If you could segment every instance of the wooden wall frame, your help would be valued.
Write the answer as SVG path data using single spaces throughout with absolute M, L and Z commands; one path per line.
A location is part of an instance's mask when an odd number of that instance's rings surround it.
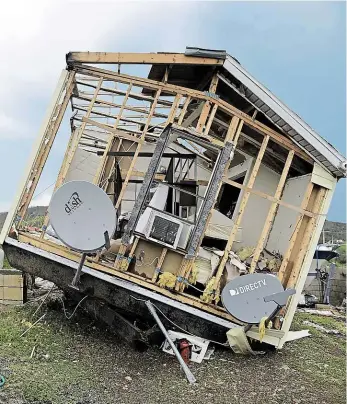
M 224 63 L 221 59 L 188 57 L 180 54 L 122 54 L 90 52 L 73 52 L 67 56 L 70 71 L 63 71 L 38 139 L 23 182 L 0 236 L 0 243 L 4 242 L 17 214 L 16 226 L 20 228 L 68 104 L 69 100 L 78 99 L 88 104 L 75 107 L 79 114 L 79 125 L 72 132 L 55 185 L 55 189 L 63 183 L 74 155 L 80 144 L 86 128 L 95 127 L 107 134 L 108 138 L 101 148 L 105 151 L 93 182 L 105 188 L 114 168 L 107 155 L 107 151 L 120 150 L 124 141 L 129 141 L 136 148 L 115 206 L 119 207 L 134 170 L 137 158 L 145 141 L 155 141 L 156 135 L 148 130 L 154 123 L 160 129 L 170 122 L 182 129 L 195 123 L 194 135 L 206 141 L 222 146 L 231 141 L 236 149 L 244 136 L 242 130 L 246 125 L 264 137 L 254 161 L 253 169 L 246 185 L 242 185 L 227 178 L 225 173 L 218 187 L 226 183 L 242 190 L 241 202 L 237 216 L 215 276 L 214 289 L 217 293 L 228 256 L 235 240 L 237 230 L 240 225 L 250 196 L 255 195 L 268 199 L 271 203 L 250 267 L 250 272 L 254 271 L 260 255 L 266 244 L 279 205 L 300 213 L 278 275 L 283 283 L 301 292 L 313 253 L 313 248 L 323 224 L 336 182 L 335 178 L 328 173 L 323 179 L 329 188 L 310 182 L 300 207 L 292 205 L 281 200 L 285 184 L 294 158 L 298 157 L 313 166 L 313 160 L 290 139 L 256 120 L 256 113 L 251 116 L 216 96 L 218 73 L 212 74 L 209 83 L 209 93 L 167 83 L 171 70 L 167 67 L 162 81 L 128 75 L 84 64 L 88 63 L 169 64 L 220 66 Z M 175 290 L 171 292 L 156 285 L 158 271 L 154 273 L 151 279 L 146 280 L 135 274 L 127 272 L 128 265 L 120 267 L 121 260 L 116 259 L 113 267 L 97 260 L 87 260 L 88 266 L 133 282 L 233 321 L 239 323 L 217 305 L 205 303 L 185 294 L 183 282 L 176 282 Z M 270 141 L 279 145 L 288 152 L 275 194 L 269 195 L 252 188 Z M 20 241 L 32 243 L 38 247 L 78 261 L 79 255 L 47 241 L 44 237 L 49 218 L 46 215 L 40 239 L 20 232 Z M 288 333 L 298 298 L 297 294 L 290 301 L 285 311 L 282 331 Z M 225 138 L 216 138 L 211 129 L 215 122 L 217 113 L 225 119 Z M 190 257 L 182 260 L 179 276 L 184 279 L 188 279 L 195 257 Z M 168 249 L 163 247 L 157 267 L 159 271 L 164 262 Z M 110 102 L 103 98 L 108 94 L 123 98 L 121 103 Z M 150 104 L 145 107 L 129 105 L 129 100 L 144 101 Z M 82 86 L 94 90 L 91 97 L 79 91 Z M 135 86 L 151 92 L 152 96 L 134 91 Z M 117 114 L 103 112 L 104 107 L 119 109 Z M 106 82 L 122 85 L 127 89 L 107 87 Z M 129 247 L 130 256 L 134 253 L 137 238 Z M 134 130 L 126 127 L 124 123 L 143 126 Z M 112 126 L 100 118 L 115 119 Z M 194 105 L 198 105 L 191 116 L 187 117 Z M 121 246 L 120 255 L 126 253 L 125 246 Z M 158 107 L 165 107 L 165 113 L 158 112 Z M 129 112 L 141 117 L 128 117 Z

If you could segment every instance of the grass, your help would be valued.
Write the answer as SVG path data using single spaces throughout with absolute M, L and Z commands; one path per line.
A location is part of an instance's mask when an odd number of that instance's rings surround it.
M 5 254 L 4 258 L 3 267 L 5 269 L 10 269 L 12 268 Z
M 83 390 L 98 387 L 93 384 L 93 373 L 90 362 L 90 347 L 88 347 L 89 356 L 83 356 L 83 335 L 78 334 L 78 325 L 74 324 L 68 326 L 57 323 L 54 312 L 49 313 L 44 323 L 38 323 L 25 336 L 19 337 L 40 315 L 32 319 L 34 309 L 22 308 L 16 308 L 1 313 L 0 320 L 0 337 L 1 357 L 3 361 L 10 362 L 10 367 L 4 376 L 8 379 L 7 388 L 13 392 L 18 391 L 28 400 L 48 400 L 54 403 L 63 402 L 67 404 L 71 402 L 66 395 L 77 379 Z M 35 346 L 34 357 L 30 357 Z
M 296 315 L 293 325 L 294 329 L 310 328 L 313 337 L 288 343 L 281 352 L 258 357 L 234 356 L 230 350 L 217 350 L 212 360 L 190 366 L 198 381 L 194 387 L 186 383 L 175 358 L 164 354 L 156 348 L 151 348 L 145 353 L 136 352 L 103 328 L 95 326 L 94 321 L 78 312 L 71 321 L 66 320 L 61 311 L 44 308 L 32 319 L 36 307 L 30 306 L 0 311 L 0 373 L 6 377 L 6 384 L 0 391 L 0 402 L 8 403 L 13 397 L 15 404 L 30 403 L 77 404 L 146 403 L 151 404 L 165 402 L 172 404 L 187 402 L 195 404 L 206 402 L 219 404 L 232 402 L 256 404 L 318 403 L 339 404 L 345 403 L 345 327 L 343 322 L 335 319 L 302 313 Z M 302 323 L 306 320 L 341 331 L 344 337 L 325 334 Z M 45 309 L 47 314 L 43 321 L 34 326 L 25 336 L 19 337 L 31 324 L 43 314 Z M 34 356 L 30 357 L 35 346 Z
M 297 358 L 291 356 L 288 362 L 294 363 L 301 373 L 309 376 L 319 390 L 323 386 L 331 389 L 331 399 L 337 400 L 331 402 L 341 402 L 345 399 L 346 369 L 346 325 L 344 321 L 331 317 L 313 315 L 302 313 L 297 313 L 292 328 L 298 330 L 304 327 L 309 329 L 313 337 L 305 339 L 305 343 L 302 347 L 302 341 L 298 341 L 292 344 L 292 350 L 298 349 L 299 357 Z M 334 336 L 318 330 L 311 326 L 304 324 L 306 320 L 322 326 L 327 329 L 331 329 L 338 330 L 342 336 Z

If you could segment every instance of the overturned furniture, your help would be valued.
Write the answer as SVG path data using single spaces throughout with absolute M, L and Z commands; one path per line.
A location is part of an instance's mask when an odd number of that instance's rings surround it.
M 201 337 L 224 342 L 226 331 L 246 325 L 227 312 L 220 302 L 221 292 L 228 281 L 247 273 L 262 272 L 277 275 L 285 288 L 294 288 L 296 293 L 278 314 L 272 329 L 267 329 L 263 341 L 280 349 L 285 342 L 297 337 L 290 327 L 337 181 L 345 175 L 346 159 L 257 81 L 231 56 L 222 51 L 187 48 L 184 54 L 163 53 L 139 54 L 72 52 L 67 55 L 67 68 L 63 71 L 36 144 L 22 184 L 6 220 L 0 239 L 10 262 L 14 267 L 48 279 L 65 288 L 72 280 L 80 255 L 62 244 L 50 229 L 48 213 L 40 231 L 27 230 L 26 223 L 28 207 L 35 204 L 35 192 L 40 179 L 45 175 L 44 167 L 51 154 L 55 160 L 64 141 L 68 145 L 51 191 L 72 180 L 85 180 L 97 185 L 109 195 L 117 212 L 117 229 L 109 249 L 86 259 L 80 281 L 80 290 L 102 299 L 126 314 L 148 317 L 144 300 L 152 300 L 166 316 L 186 330 Z M 257 329 L 248 326 L 247 335 L 259 340 Z M 66 112 L 70 101 L 72 114 Z

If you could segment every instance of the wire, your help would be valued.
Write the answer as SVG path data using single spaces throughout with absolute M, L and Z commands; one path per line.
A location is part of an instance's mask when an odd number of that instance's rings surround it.
M 151 263 L 147 263 L 147 265 L 144 261 L 138 260 L 136 262 L 136 266 L 140 266 L 138 267 L 145 266 L 149 266 L 153 265 L 154 261 L 157 260 L 159 261 L 159 257 L 155 257 Z M 137 262 L 142 262 L 141 264 L 137 264 Z
M 87 295 L 83 297 L 76 306 L 74 310 L 71 315 L 68 316 L 66 311 L 64 302 L 62 298 L 60 296 L 59 299 L 61 300 L 63 307 L 64 314 L 67 319 L 70 320 L 74 315 L 77 309 L 80 305 L 88 296 L 89 295 Z
M 181 327 L 169 318 L 159 309 L 157 305 L 152 302 L 152 304 L 163 316 L 163 317 L 173 325 L 185 333 L 198 338 L 202 338 L 200 337 L 199 337 L 185 329 Z M 210 340 L 208 340 L 212 343 L 224 346 L 224 347 L 229 346 L 228 342 L 222 343 L 216 341 Z M 137 298 L 134 296 L 130 295 L 130 297 L 138 301 L 146 302 L 146 300 L 144 299 Z
M 44 190 L 37 194 L 33 196 L 34 197 L 30 200 L 32 201 L 36 198 L 42 194 L 47 190 L 54 185 L 55 185 L 56 181 L 54 181 L 54 182 L 44 189 Z M 77 169 L 78 169 L 79 166 L 86 160 L 90 157 L 90 154 L 87 156 L 73 168 L 72 169 L 71 171 L 73 171 Z
M 39 310 L 42 306 L 45 301 L 49 295 L 55 287 L 55 286 L 54 284 L 45 296 L 44 298 L 32 316 L 33 318 L 35 315 Z

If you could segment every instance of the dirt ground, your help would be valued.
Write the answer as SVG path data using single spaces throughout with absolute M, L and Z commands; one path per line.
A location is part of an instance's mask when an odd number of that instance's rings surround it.
M 248 357 L 234 355 L 231 350 L 217 349 L 212 359 L 201 364 L 189 364 L 197 380 L 196 385 L 188 385 L 175 358 L 168 355 L 153 347 L 142 353 L 137 352 L 112 334 L 78 311 L 70 321 L 66 319 L 62 311 L 42 307 L 33 319 L 36 306 L 28 305 L 17 309 L 0 309 L 0 373 L 6 380 L 0 391 L 0 404 L 15 404 L 32 403 L 41 404 L 121 404 L 190 403 L 194 404 L 209 403 L 260 403 L 264 404 L 287 403 L 318 403 L 341 404 L 346 402 L 345 385 L 345 326 L 344 321 L 298 313 L 295 318 L 294 329 L 305 329 L 303 321 L 307 320 L 331 329 L 338 329 L 343 335 L 328 335 L 309 327 L 313 337 L 288 343 L 282 351 L 269 353 L 264 356 Z M 19 336 L 46 311 L 46 317 L 23 336 Z

